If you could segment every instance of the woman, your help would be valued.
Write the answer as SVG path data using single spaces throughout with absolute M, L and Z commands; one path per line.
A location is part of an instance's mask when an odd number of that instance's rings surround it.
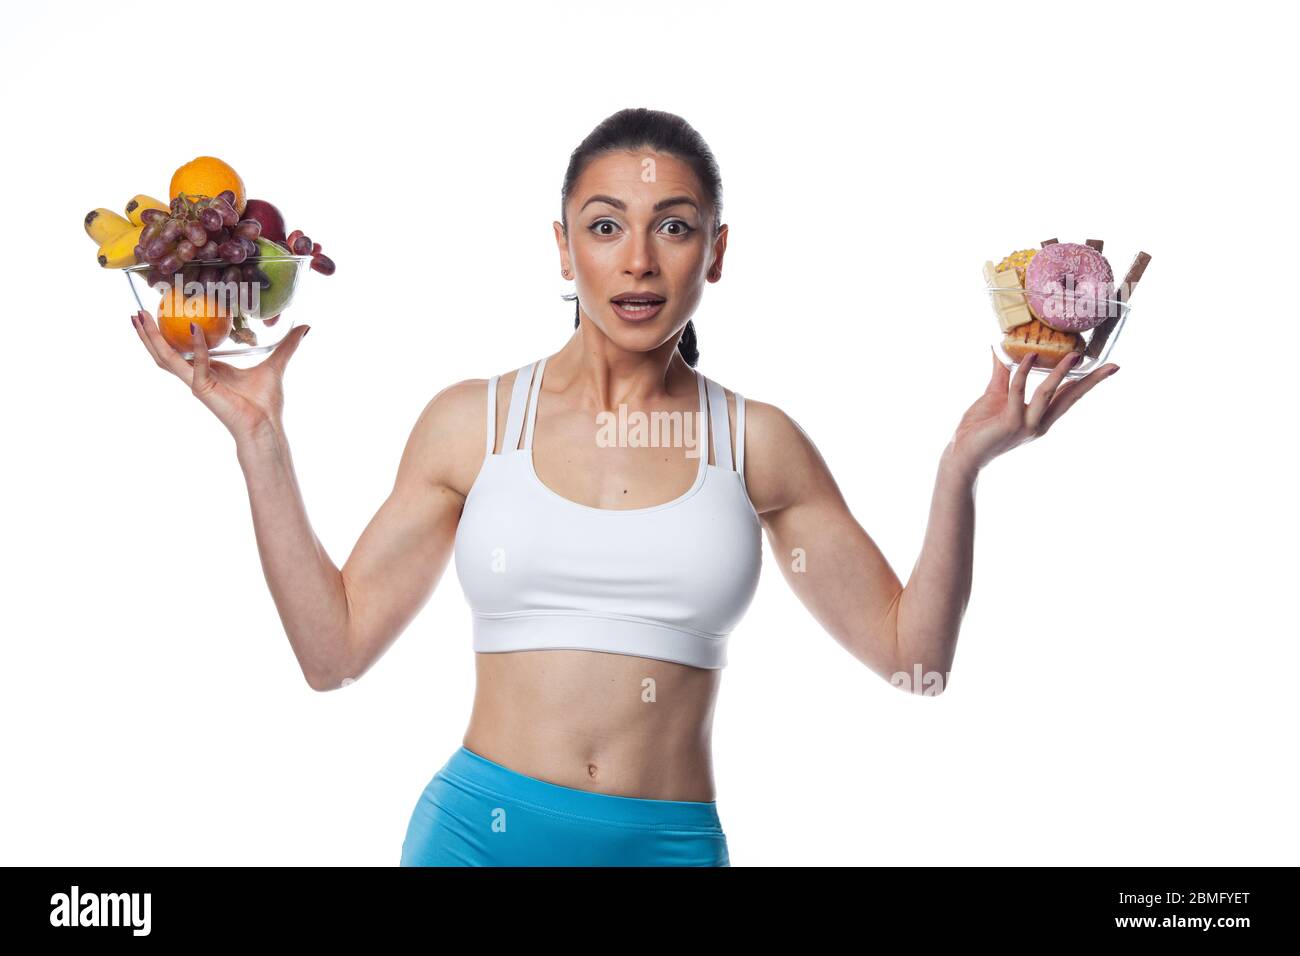
M 970 590 L 976 477 L 991 458 L 1042 433 L 1115 365 L 1063 386 L 1063 362 L 1024 403 L 1028 361 L 1012 376 L 994 356 L 988 390 L 967 411 L 941 458 L 923 550 L 906 588 L 852 515 L 812 441 L 777 407 L 722 389 L 698 373 L 693 316 L 706 283 L 720 280 L 727 239 L 717 165 L 700 135 L 672 113 L 624 109 L 601 123 L 570 157 L 555 234 L 562 275 L 576 282 L 576 330 L 558 352 L 520 369 L 447 387 L 430 401 L 411 433 L 393 489 L 340 572 L 313 535 L 295 479 L 281 419 L 283 371 L 308 330 L 297 326 L 261 365 L 245 371 L 209 359 L 202 334 L 195 335 L 192 365 L 166 344 L 147 312 L 132 321 L 157 363 L 182 378 L 233 434 L 248 486 L 261 559 L 288 638 L 309 684 L 318 691 L 340 687 L 366 672 L 427 602 L 452 553 L 473 614 L 478 688 L 464 742 L 423 791 L 411 815 L 401 858 L 402 865 L 729 865 L 728 849 L 715 805 L 710 746 L 712 716 L 729 633 L 747 609 L 757 583 L 763 528 L 776 556 L 798 551 L 806 565 L 781 569 L 811 614 L 862 663 L 902 686 L 921 674 L 925 692 L 941 692 Z M 678 425 L 666 442 L 628 440 L 606 419 L 641 411 Z

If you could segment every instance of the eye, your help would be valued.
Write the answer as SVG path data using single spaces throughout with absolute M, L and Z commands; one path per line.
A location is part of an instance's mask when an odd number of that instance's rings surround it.
M 609 218 L 602 218 L 593 222 L 587 229 L 597 235 L 605 237 L 612 236 L 619 227 L 615 221 Z M 680 218 L 672 218 L 664 222 L 661 226 L 661 230 L 670 226 L 675 227 L 673 231 L 667 232 L 669 236 L 679 237 L 686 236 L 696 229 Z M 609 225 L 608 230 L 602 228 Z

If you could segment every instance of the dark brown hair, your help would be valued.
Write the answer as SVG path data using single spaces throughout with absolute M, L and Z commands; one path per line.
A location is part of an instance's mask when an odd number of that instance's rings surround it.
M 674 155 L 692 168 L 701 184 L 707 201 L 712 206 L 714 239 L 721 232 L 722 188 L 718 165 L 710 149 L 698 132 L 679 116 L 667 112 L 642 108 L 627 108 L 607 117 L 587 136 L 571 154 L 561 193 L 561 220 L 567 237 L 568 231 L 566 205 L 577 179 L 593 159 L 609 152 L 650 150 Z M 696 367 L 699 355 L 693 321 L 689 319 L 678 342 L 678 350 L 689 365 Z M 580 323 L 580 309 L 575 292 L 562 298 L 575 300 L 575 329 Z

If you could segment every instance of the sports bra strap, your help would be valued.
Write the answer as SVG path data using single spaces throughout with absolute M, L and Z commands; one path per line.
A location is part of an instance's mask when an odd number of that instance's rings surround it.
M 724 390 L 711 379 L 706 378 L 709 402 L 709 413 L 714 449 L 715 466 L 725 470 L 730 470 L 732 466 L 731 446 L 727 405 Z
M 736 403 L 736 472 L 740 475 L 742 487 L 744 487 L 745 416 L 745 405 L 743 396 L 738 392 L 733 392 Z
M 536 371 L 533 377 L 532 387 L 529 398 L 526 432 L 523 448 L 531 450 L 536 419 L 538 398 L 544 374 L 547 357 L 543 357 L 536 365 Z
M 547 359 L 543 358 L 518 369 L 513 385 L 501 452 L 531 448 L 536 419 L 536 407 Z M 704 387 L 716 466 L 729 470 L 733 468 L 728 412 L 725 391 L 709 378 L 696 372 Z M 736 450 L 734 467 L 744 484 L 745 421 L 745 402 L 740 392 L 734 392 L 736 404 Z M 488 382 L 486 454 L 492 454 L 495 443 L 497 389 L 500 376 L 492 376 Z M 701 453 L 706 464 L 708 453 L 706 447 Z M 525 432 L 523 446 L 519 444 L 521 432 Z M 525 420 L 525 407 L 529 413 Z
M 485 456 L 493 454 L 496 434 L 496 398 L 499 376 L 494 375 L 488 381 L 487 405 L 486 442 Z
M 502 448 L 502 453 L 512 452 L 519 447 L 519 439 L 523 423 L 524 405 L 533 371 L 536 363 L 531 363 L 517 370 L 512 391 Z

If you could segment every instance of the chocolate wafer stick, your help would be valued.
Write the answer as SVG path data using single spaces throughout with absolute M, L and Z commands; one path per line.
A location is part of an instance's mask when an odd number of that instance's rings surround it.
M 1042 249 L 1049 245 L 1057 244 L 1059 239 L 1053 238 L 1051 239 L 1042 241 L 1041 245 Z
M 1099 253 L 1103 252 L 1104 241 L 1099 239 L 1087 239 L 1085 244 Z
M 1140 251 L 1135 258 L 1123 282 L 1116 292 L 1116 301 L 1126 304 L 1151 259 L 1150 254 Z M 1094 330 L 1085 351 L 1086 356 L 1096 358 L 1100 355 L 1102 348 L 1119 321 L 1125 310 L 1121 307 L 1117 307 L 1116 315 L 1109 317 Z

